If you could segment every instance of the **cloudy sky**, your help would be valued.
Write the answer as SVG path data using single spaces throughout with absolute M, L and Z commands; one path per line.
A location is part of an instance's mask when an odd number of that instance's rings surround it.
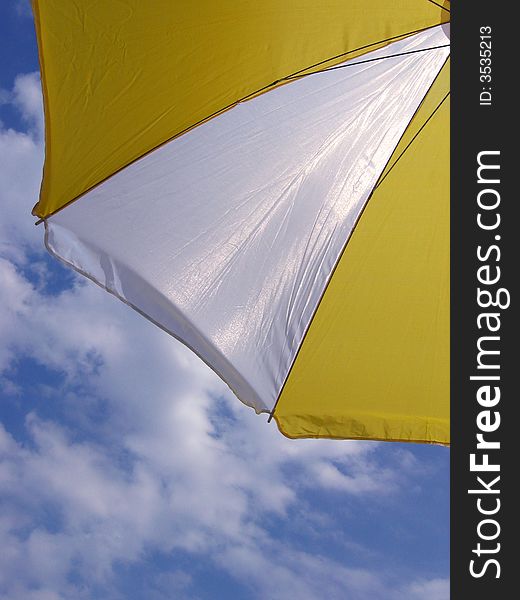
M 0 600 L 173 600 L 317 600 L 447 600 L 449 596 L 449 449 L 390 443 L 288 440 L 271 424 L 235 399 L 222 382 L 187 349 L 101 289 L 62 267 L 43 250 L 43 227 L 35 227 L 30 211 L 37 199 L 43 157 L 41 92 L 31 12 L 24 1 L 0 0 Z

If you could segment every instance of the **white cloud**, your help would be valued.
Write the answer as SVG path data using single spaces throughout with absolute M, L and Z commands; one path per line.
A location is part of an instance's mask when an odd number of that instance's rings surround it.
M 404 592 L 403 597 L 409 598 L 409 600 L 449 600 L 450 596 L 450 585 L 448 579 L 433 579 L 431 580 L 415 582 L 408 586 Z
M 37 200 L 43 162 L 43 145 L 42 134 L 43 126 L 41 94 L 38 75 L 33 73 L 16 77 L 13 90 L 0 90 L 0 104 L 9 103 L 17 110 L 27 124 L 27 131 L 22 132 L 0 125 L 0 205 L 2 209 L 2 217 L 0 221 L 0 255 L 10 257 L 20 262 L 24 260 L 24 249 L 38 247 L 41 243 L 41 230 L 34 226 L 35 219 L 30 217 L 30 210 Z
M 0 562 L 0 599 L 49 600 L 97 597 L 84 582 L 103 587 L 105 599 L 122 597 L 115 584 L 115 564 L 142 564 L 151 550 L 169 555 L 184 551 L 213 562 L 251 590 L 251 597 L 285 600 L 296 597 L 303 600 L 320 597 L 356 600 L 389 598 L 386 573 L 349 567 L 331 558 L 295 546 L 269 526 L 271 519 L 290 519 L 304 512 L 307 526 L 325 535 L 334 533 L 333 521 L 317 506 L 310 507 L 304 496 L 310 489 L 338 495 L 348 507 L 348 498 L 394 495 L 416 466 L 404 452 L 399 470 L 380 463 L 379 444 L 314 440 L 289 441 L 233 397 L 224 384 L 191 352 L 97 287 L 76 277 L 70 288 L 51 296 L 26 275 L 28 251 L 40 251 L 42 233 L 29 214 L 37 194 L 42 162 L 41 103 L 36 75 L 19 76 L 7 97 L 27 122 L 28 132 L 0 129 L 0 189 L 2 207 L 0 275 L 0 373 L 6 386 L 3 393 L 20 394 L 23 382 L 13 379 L 17 358 L 26 357 L 60 374 L 60 389 L 34 383 L 31 390 L 47 408 L 45 419 L 33 409 L 26 411 L 24 436 L 16 438 L 0 428 L 0 497 L 5 501 L 0 526 L 5 551 Z M 176 597 L 194 600 L 192 575 L 176 567 L 157 576 L 149 597 L 161 599 L 176 590 Z M 409 598 L 445 599 L 446 581 L 424 580 L 406 586 Z M 41 278 L 47 275 L 36 263 Z
M 40 141 L 43 136 L 43 105 L 40 87 L 40 79 L 38 73 L 31 73 L 17 76 L 15 80 L 13 89 L 11 102 L 17 107 L 22 117 L 31 129 L 32 134 L 36 136 Z

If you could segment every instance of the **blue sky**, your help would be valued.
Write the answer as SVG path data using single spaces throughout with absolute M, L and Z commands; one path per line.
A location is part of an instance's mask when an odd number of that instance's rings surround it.
M 62 267 L 44 252 L 41 227 L 35 227 L 30 211 L 37 199 L 43 156 L 43 127 L 37 56 L 30 10 L 26 2 L 3 0 L 0 4 L 0 477 L 0 600 L 114 599 L 145 600 L 284 600 L 321 598 L 347 600 L 446 600 L 449 596 L 449 449 L 389 443 L 287 440 L 269 423 L 236 400 L 223 383 L 188 350 L 105 292 Z

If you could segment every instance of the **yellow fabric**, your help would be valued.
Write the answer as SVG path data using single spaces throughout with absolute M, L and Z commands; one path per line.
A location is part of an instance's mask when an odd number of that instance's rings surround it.
M 46 126 L 46 156 L 40 199 L 33 212 L 40 217 L 48 216 L 137 158 L 206 118 L 279 79 L 337 55 L 448 21 L 449 13 L 427 0 L 203 0 L 73 0 L 33 0 L 43 83 Z M 143 211 L 147 210 L 147 199 L 143 198 Z M 373 50 L 374 46 L 359 51 Z
M 319 306 L 281 395 L 274 414 L 281 431 L 289 437 L 321 437 L 449 443 L 449 97 L 443 104 L 396 163 L 395 160 L 449 91 L 449 68 L 446 64 L 389 163 L 394 165 L 371 198 L 350 240 Z

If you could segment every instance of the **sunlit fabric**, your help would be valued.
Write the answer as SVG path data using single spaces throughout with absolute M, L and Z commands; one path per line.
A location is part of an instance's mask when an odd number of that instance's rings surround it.
M 108 290 L 196 352 L 227 383 L 239 399 L 259 412 L 272 412 L 282 432 L 289 436 L 449 442 L 449 302 L 448 111 L 448 13 L 429 2 L 399 2 L 400 10 L 381 2 L 332 2 L 327 12 L 310 2 L 291 3 L 290 9 L 269 1 L 261 12 L 256 4 L 223 2 L 217 15 L 214 3 L 156 3 L 161 19 L 143 3 L 127 2 L 113 9 L 79 1 L 74 11 L 54 2 L 35 3 L 46 107 L 46 159 L 41 197 L 34 213 L 45 218 L 46 245 L 54 255 Z M 289 26 L 289 15 L 297 19 L 300 29 Z

